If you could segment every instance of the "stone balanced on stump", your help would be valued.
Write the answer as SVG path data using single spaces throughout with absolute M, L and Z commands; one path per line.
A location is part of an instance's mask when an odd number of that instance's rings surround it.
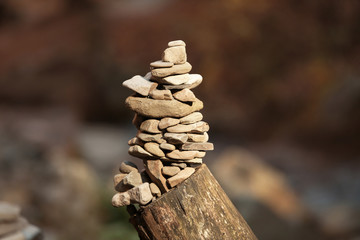
M 129 140 L 129 154 L 143 160 L 145 170 L 140 172 L 135 164 L 128 162 L 123 162 L 120 167 L 120 173 L 114 176 L 114 184 L 117 192 L 112 199 L 112 204 L 117 207 L 133 204 L 146 205 L 150 203 L 191 176 L 202 163 L 202 158 L 206 155 L 205 151 L 214 150 L 213 144 L 208 141 L 209 125 L 203 121 L 203 116 L 199 111 L 203 108 L 203 104 L 191 90 L 201 84 L 203 80 L 202 76 L 198 74 L 189 74 L 192 68 L 191 64 L 187 62 L 186 45 L 182 40 L 170 41 L 162 56 L 162 60 L 150 63 L 150 71 L 144 77 L 137 75 L 123 82 L 123 85 L 136 93 L 126 99 L 126 106 L 136 113 L 132 122 L 138 130 L 137 136 Z

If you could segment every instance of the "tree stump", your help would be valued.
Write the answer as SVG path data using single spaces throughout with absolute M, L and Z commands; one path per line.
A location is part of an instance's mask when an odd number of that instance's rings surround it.
M 202 164 L 192 176 L 158 199 L 145 207 L 141 207 L 138 211 L 133 211 L 131 215 L 130 222 L 134 225 L 138 232 L 141 240 L 174 240 L 172 239 L 187 240 L 204 239 L 219 240 L 223 239 L 238 240 L 257 239 L 252 231 L 209 170 L 205 164 Z

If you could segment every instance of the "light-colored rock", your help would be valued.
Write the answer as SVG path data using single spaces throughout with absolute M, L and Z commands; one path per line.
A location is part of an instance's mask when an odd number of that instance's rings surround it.
M 197 100 L 197 98 L 196 97 L 192 91 L 186 88 L 173 94 L 173 97 L 178 100 L 184 102 L 193 102 Z
M 124 184 L 123 180 L 122 180 L 117 184 L 115 186 L 115 190 L 119 192 L 125 192 L 132 188 L 131 186 L 127 185 Z
M 188 164 L 192 163 L 197 164 L 201 164 L 203 162 L 202 159 L 203 158 L 193 158 L 195 159 L 186 160 L 185 162 Z
M 152 76 L 157 77 L 163 78 L 164 77 L 171 76 L 169 75 L 182 74 L 188 73 L 191 71 L 192 67 L 190 63 L 186 62 L 187 63 L 175 65 L 169 68 L 160 68 L 152 69 L 151 72 Z
M 166 100 L 168 101 L 161 100 L 157 100 L 149 98 L 145 98 L 129 96 L 126 100 L 126 105 L 132 110 L 141 115 L 154 118 L 174 117 L 179 118 L 186 116 L 193 112 L 199 111 L 203 108 L 203 104 L 201 100 L 197 100 L 190 105 L 181 102 L 176 100 Z
M 181 40 L 173 40 L 175 41 L 171 41 L 168 43 L 168 47 L 182 46 L 186 46 L 185 42 Z
M 130 196 L 128 192 L 123 192 L 121 193 L 117 193 L 113 196 L 112 201 L 112 205 L 115 207 L 120 207 L 128 205 L 130 205 Z
M 161 157 L 165 156 L 164 152 L 160 149 L 159 144 L 154 142 L 148 142 L 144 144 L 144 146 L 145 150 L 154 155 L 155 156 Z
M 167 62 L 171 62 L 175 64 L 183 64 L 187 61 L 187 57 L 186 50 L 185 46 L 175 46 L 173 47 L 169 47 L 164 50 L 162 57 L 162 61 Z
M 175 64 L 171 62 L 165 62 L 160 60 L 158 61 L 157 61 L 150 63 L 150 67 L 155 68 L 166 68 L 171 67 Z
M 141 123 L 146 119 L 144 117 L 136 113 L 135 113 L 134 117 L 132 121 L 132 123 L 137 129 L 141 129 L 140 128 Z
M 113 179 L 114 185 L 115 188 L 127 175 L 127 173 L 119 173 L 121 174 L 116 174 Z
M 166 117 L 167 118 L 163 118 L 160 120 L 159 127 L 160 129 L 164 129 L 170 126 L 172 126 L 177 125 L 180 121 L 179 119 Z
M 203 152 L 199 151 L 196 155 L 195 157 L 198 158 L 204 158 L 206 154 L 206 152 Z
M 188 138 L 188 135 L 184 133 L 166 133 L 165 132 L 164 137 L 167 141 L 168 143 L 173 144 L 181 144 L 186 142 Z
M 188 136 L 188 141 L 191 142 L 207 142 L 209 139 L 209 135 L 205 132 L 202 134 L 193 134 L 189 133 L 187 134 Z
M 201 121 L 199 122 L 198 122 L 190 124 L 180 124 L 173 126 L 167 128 L 166 130 L 171 133 L 201 133 L 205 132 L 209 130 L 209 125 L 205 122 Z
M 162 171 L 163 165 L 161 161 L 162 160 L 148 160 L 146 161 L 145 162 L 145 167 L 146 171 L 151 179 L 160 189 L 163 194 L 169 190 L 166 184 L 166 180 L 162 174 Z
M 164 175 L 169 176 L 173 176 L 180 172 L 180 168 L 175 166 L 164 166 L 162 169 L 163 176 Z
M 151 192 L 150 187 L 148 182 L 146 182 L 129 190 L 128 192 L 130 196 L 131 203 L 137 203 L 141 205 L 144 205 L 148 203 L 152 200 L 153 197 Z
M 143 146 L 144 143 L 139 139 L 139 138 L 135 137 L 133 138 L 128 141 L 128 145 L 130 146 L 137 145 Z
M 192 124 L 189 124 L 193 126 L 193 129 L 192 129 L 191 133 L 203 133 L 209 131 L 209 127 L 208 123 L 201 121 L 197 122 Z
M 187 150 L 204 151 L 209 151 L 214 150 L 214 146 L 213 143 L 207 142 L 202 143 L 194 142 L 186 142 L 181 146 L 181 150 Z
M 180 85 L 186 83 L 184 82 L 188 82 L 190 79 L 190 77 L 188 73 L 185 74 L 175 75 L 157 79 L 157 82 L 164 84 L 176 85 Z
M 4 202 L 0 202 L 0 221 L 15 221 L 20 215 L 20 209 L 18 206 L 8 203 Z
M 174 187 L 188 178 L 195 172 L 195 169 L 193 168 L 187 167 L 179 172 L 179 173 L 172 177 L 167 180 L 167 183 L 172 187 Z
M 173 98 L 172 94 L 170 90 L 161 90 L 155 89 L 153 90 L 149 93 L 150 97 L 156 100 L 172 100 Z
M 139 185 L 142 184 L 142 179 L 140 173 L 136 171 L 133 171 L 131 172 L 125 176 L 125 177 L 122 181 L 124 182 L 122 183 L 131 187 L 134 187 Z
M 149 72 L 143 77 L 147 80 L 148 80 L 152 79 L 152 75 L 151 72 Z
M 166 157 L 173 159 L 184 160 L 189 160 L 193 159 L 197 155 L 198 151 L 185 151 L 175 150 L 166 154 Z
M 186 168 L 187 166 L 187 164 L 185 163 L 180 163 L 172 162 L 171 164 L 172 166 L 176 166 L 182 169 Z
M 147 159 L 148 158 L 153 158 L 154 156 L 150 153 L 141 147 L 142 146 L 137 145 L 133 145 L 135 146 L 130 146 L 128 152 L 131 155 L 135 157 Z
M 149 119 L 144 121 L 143 121 L 140 126 L 140 130 L 144 132 L 153 133 L 161 133 L 161 132 L 158 127 L 160 121 L 155 119 Z
M 157 87 L 157 83 L 151 82 L 138 74 L 130 79 L 123 82 L 122 85 L 138 93 L 143 96 L 148 96 L 150 91 L 155 88 Z
M 175 150 L 176 148 L 173 144 L 165 143 L 161 143 L 159 146 L 161 149 L 169 151 Z
M 150 183 L 150 189 L 153 196 L 159 197 L 161 196 L 161 192 L 158 186 L 154 183 Z
M 202 120 L 203 119 L 203 115 L 199 112 L 196 112 L 192 113 L 184 117 L 180 118 L 180 123 L 185 124 L 190 124 L 198 122 Z
M 121 163 L 119 170 L 122 173 L 130 173 L 132 171 L 138 171 L 138 169 L 136 165 L 136 164 L 133 163 L 128 161 L 125 161 Z
M 200 85 L 203 79 L 201 75 L 199 74 L 189 74 L 190 80 L 187 82 L 183 84 L 179 85 L 164 85 L 162 86 L 166 89 L 172 90 L 170 89 L 186 89 L 184 88 L 192 89 Z
M 145 142 L 154 142 L 161 143 L 166 141 L 161 137 L 163 137 L 162 134 L 150 134 L 144 133 L 139 131 L 137 135 L 137 137 L 141 140 Z

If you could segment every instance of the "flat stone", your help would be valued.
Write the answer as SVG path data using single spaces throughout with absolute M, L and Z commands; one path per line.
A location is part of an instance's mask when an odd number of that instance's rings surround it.
M 144 143 L 139 139 L 139 138 L 135 137 L 133 138 L 128 141 L 128 145 L 130 146 L 137 145 L 143 146 Z
M 122 181 L 124 182 L 122 183 L 131 187 L 134 187 L 139 185 L 143 183 L 142 180 L 140 173 L 135 171 L 133 171 L 131 172 L 125 176 L 125 177 Z
M 192 67 L 190 63 L 186 62 L 183 64 L 181 64 L 175 65 L 169 68 L 160 68 L 152 69 L 151 72 L 152 76 L 157 77 L 163 78 L 164 77 L 171 76 L 169 75 L 182 74 L 188 73 L 191 71 Z
M 189 124 L 193 126 L 193 129 L 192 129 L 191 133 L 203 133 L 209 131 L 209 127 L 208 123 L 201 121 L 197 122 L 192 124 Z
M 170 90 L 161 90 L 155 89 L 151 91 L 149 95 L 150 95 L 150 97 L 156 100 L 173 100 L 173 98 L 172 94 Z
M 140 128 L 141 131 L 151 133 L 161 133 L 161 132 L 158 127 L 160 121 L 155 119 L 148 119 L 141 123 Z
M 171 151 L 175 150 L 176 148 L 173 144 L 165 143 L 161 143 L 159 146 L 160 148 L 164 150 Z
M 196 151 L 185 151 L 175 150 L 166 154 L 167 157 L 173 159 L 185 160 L 189 160 L 194 159 L 198 152 Z
M 165 132 L 164 137 L 167 141 L 168 143 L 173 144 L 182 144 L 186 142 L 188 138 L 188 135 L 184 133 L 166 133 Z
M 151 78 L 153 77 L 151 73 L 152 72 L 149 72 L 143 77 L 147 80 L 153 79 Z
M 136 164 L 133 163 L 129 161 L 125 161 L 121 163 L 119 170 L 122 173 L 130 173 L 132 171 L 138 171 L 138 169 L 136 165 Z
M 145 167 L 146 171 L 151 179 L 160 189 L 162 193 L 169 191 L 169 190 L 166 184 L 166 180 L 162 173 L 163 164 L 162 164 L 161 160 L 147 160 L 145 163 Z
M 196 112 L 192 113 L 184 117 L 180 118 L 180 123 L 185 124 L 189 124 L 198 122 L 202 120 L 203 119 L 203 115 L 199 112 Z
M 133 145 L 135 146 L 130 146 L 128 152 L 131 155 L 135 157 L 141 158 L 144 159 L 153 158 L 154 156 L 150 153 L 141 147 L 142 146 L 137 145 Z
M 120 207 L 130 205 L 131 201 L 130 200 L 130 196 L 128 192 L 124 192 L 120 193 L 117 193 L 113 196 L 112 201 L 112 205 L 115 207 Z
M 14 221 L 20 217 L 20 209 L 18 206 L 8 203 L 4 202 L 0 202 L 0 221 Z
M 131 203 L 137 203 L 141 205 L 144 205 L 148 203 L 152 200 L 153 197 L 151 192 L 150 187 L 148 182 L 147 182 L 140 185 L 129 190 L 128 192 L 130 196 Z
M 165 142 L 165 140 L 161 138 L 163 137 L 162 134 L 150 134 L 144 133 L 139 131 L 137 135 L 137 137 L 141 140 L 145 142 L 155 142 L 160 143 Z
M 170 126 L 172 126 L 177 125 L 180 121 L 179 119 L 166 117 L 167 118 L 163 118 L 160 120 L 159 127 L 160 129 L 164 129 Z
M 187 134 L 188 136 L 188 141 L 191 142 L 207 142 L 209 139 L 209 135 L 205 132 L 202 134 L 193 134 L 189 133 Z
M 180 167 L 179 168 L 183 169 L 187 167 L 187 164 L 185 163 L 179 163 L 173 162 L 169 165 Z
M 179 173 L 172 177 L 167 180 L 167 183 L 172 187 L 174 187 L 182 182 L 191 176 L 195 171 L 195 169 L 193 168 L 187 167 L 179 172 Z
M 196 155 L 195 157 L 198 158 L 202 158 L 206 156 L 206 152 L 199 151 Z
M 184 83 L 189 81 L 190 79 L 190 77 L 188 73 L 185 74 L 175 75 L 157 79 L 156 81 L 163 84 L 178 85 L 184 84 Z
M 205 132 L 209 130 L 209 125 L 205 122 L 201 121 L 199 122 L 198 122 L 190 124 L 180 124 L 173 126 L 167 128 L 166 130 L 171 133 L 201 133 Z
M 151 82 L 138 74 L 130 79 L 123 82 L 122 85 L 144 96 L 148 96 L 150 91 L 155 88 L 157 87 L 157 83 Z
M 200 85 L 203 79 L 201 75 L 199 74 L 189 74 L 190 79 L 189 80 L 189 81 L 183 84 L 179 85 L 164 85 L 162 86 L 166 89 L 172 90 L 173 89 L 186 89 L 184 88 L 192 89 Z
M 175 100 L 166 100 L 168 101 L 161 100 L 157 100 L 149 98 L 145 98 L 129 96 L 126 100 L 126 104 L 130 109 L 139 114 L 145 116 L 153 118 L 157 118 L 172 117 L 180 118 L 188 115 L 193 112 L 199 111 L 204 107 L 202 101 L 198 100 L 195 101 L 190 104 L 183 103 L 174 99 Z
M 158 61 L 157 61 L 150 63 L 150 67 L 157 68 L 166 68 L 171 67 L 175 64 L 171 62 L 165 62 L 161 60 L 160 60 Z
M 171 41 L 168 43 L 168 47 L 181 46 L 186 46 L 185 42 L 181 40 L 173 40 L 175 41 Z
M 187 57 L 186 50 L 185 46 L 175 46 L 173 47 L 169 47 L 164 50 L 162 57 L 162 61 L 166 62 L 170 62 L 176 64 L 183 64 L 187 61 Z
M 173 94 L 173 97 L 178 100 L 184 102 L 193 102 L 197 100 L 197 99 L 194 93 L 190 90 L 186 88 Z
M 114 185 L 115 188 L 127 175 L 127 173 L 119 173 L 121 174 L 116 174 L 113 179 Z
M 144 117 L 136 113 L 135 113 L 134 117 L 132 121 L 132 123 L 137 129 L 141 129 L 140 128 L 141 123 L 146 119 Z
M 179 167 L 173 166 L 164 166 L 162 169 L 163 176 L 164 175 L 169 176 L 173 176 L 180 172 L 181 171 Z
M 164 152 L 161 150 L 158 143 L 150 142 L 146 143 L 144 145 L 145 150 L 152 154 L 152 155 L 156 156 L 161 157 L 165 156 Z
M 197 164 L 201 164 L 203 162 L 202 159 L 203 158 L 193 158 L 195 159 L 186 160 L 185 162 L 189 164 L 190 163 Z
M 204 151 L 209 151 L 214 150 L 214 146 L 213 143 L 207 142 L 202 143 L 196 142 L 186 142 L 181 146 L 181 150 L 187 150 Z
M 161 192 L 158 186 L 154 183 L 150 183 L 150 189 L 153 196 L 159 197 L 161 196 Z

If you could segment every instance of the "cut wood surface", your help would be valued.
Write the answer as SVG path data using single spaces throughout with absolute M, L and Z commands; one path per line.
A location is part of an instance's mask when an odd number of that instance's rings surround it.
M 140 239 L 145 240 L 168 240 L 172 239 L 187 240 L 207 239 L 215 240 L 228 239 L 234 240 L 257 239 L 252 231 L 209 170 L 205 164 L 202 164 L 193 175 L 175 188 L 147 206 L 142 208 L 138 211 L 132 211 L 130 221 L 136 228 L 139 234 Z

